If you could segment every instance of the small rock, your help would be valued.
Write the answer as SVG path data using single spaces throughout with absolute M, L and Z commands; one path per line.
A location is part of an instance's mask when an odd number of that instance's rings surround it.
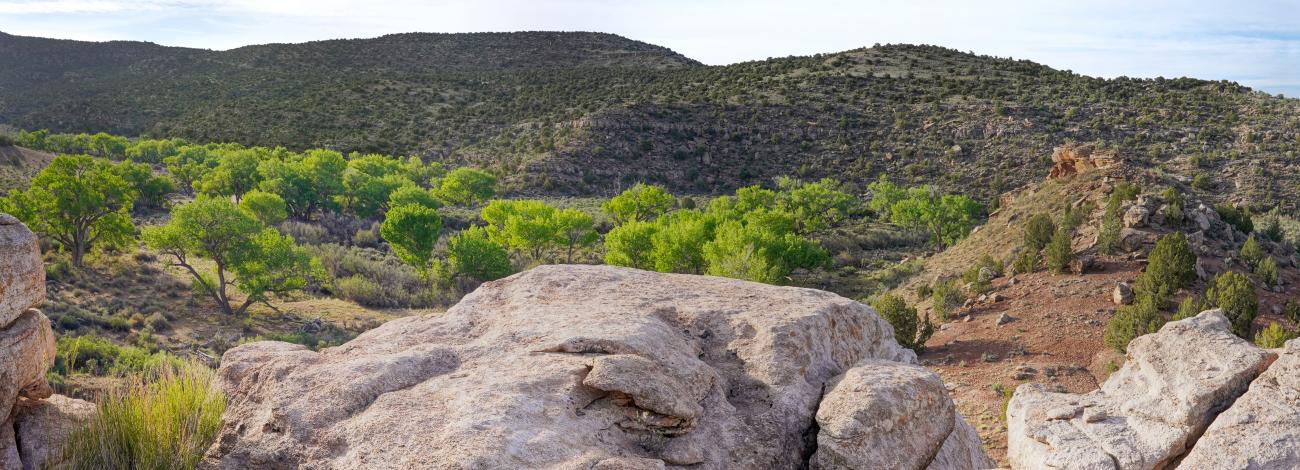
M 992 302 L 1001 302 L 1005 300 L 1006 298 L 1005 296 L 999 293 L 994 293 L 990 298 Z
M 1017 320 L 1005 312 L 1000 314 L 996 321 L 996 325 L 1003 325 L 1011 322 Z
M 1128 305 L 1132 303 L 1134 299 L 1134 294 L 1130 285 L 1125 282 L 1118 282 L 1115 287 L 1112 294 L 1112 300 L 1117 305 Z

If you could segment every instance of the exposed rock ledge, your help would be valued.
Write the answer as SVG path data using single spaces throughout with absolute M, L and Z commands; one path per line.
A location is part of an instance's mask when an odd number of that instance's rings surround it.
M 258 342 L 231 349 L 223 358 L 218 380 L 230 399 L 219 440 L 209 451 L 206 466 L 218 468 L 407 468 L 708 469 L 837 468 L 923 468 L 963 469 L 993 467 L 970 428 L 955 411 L 939 377 L 914 365 L 915 355 L 895 343 L 891 327 L 868 307 L 829 293 L 700 276 L 662 274 L 605 266 L 543 266 L 481 287 L 447 312 L 392 321 L 341 346 L 316 352 L 288 343 Z
M 1229 321 L 1216 309 L 1188 319 L 1166 324 L 1159 332 L 1137 338 L 1129 346 L 1128 362 L 1096 391 L 1081 395 L 1046 392 L 1040 385 L 1020 385 L 1008 406 L 1008 456 L 1013 468 L 1036 469 L 1274 469 L 1300 468 L 1300 367 L 1300 342 L 1290 341 L 1281 358 L 1231 334 Z

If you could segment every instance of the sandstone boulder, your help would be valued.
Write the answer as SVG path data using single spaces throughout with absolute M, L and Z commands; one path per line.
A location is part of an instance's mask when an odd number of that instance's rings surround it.
M 919 366 L 868 359 L 852 369 L 830 385 L 816 416 L 818 426 L 817 449 L 810 464 L 813 469 L 851 469 L 866 468 L 921 469 L 993 468 L 997 465 L 987 457 L 977 436 L 972 440 L 969 435 L 974 432 L 956 412 L 943 382 L 937 375 Z
M 1122 217 L 1122 222 L 1124 227 L 1134 228 L 1138 228 L 1146 226 L 1151 212 L 1149 208 L 1145 205 L 1139 204 L 1134 204 L 1125 211 Z
M 1128 361 L 1096 391 L 1081 395 L 1049 392 L 1042 384 L 1021 384 L 1008 406 L 1008 458 L 1015 469 L 1161 469 L 1177 459 L 1207 427 L 1218 412 L 1226 408 L 1272 360 L 1272 355 L 1231 334 L 1229 320 L 1215 309 L 1191 318 L 1166 324 L 1156 333 L 1136 338 L 1128 345 Z
M 14 424 L 19 455 L 21 456 L 23 470 L 37 470 L 61 464 L 61 456 L 56 453 L 59 444 L 73 431 L 88 421 L 96 412 L 96 407 L 93 403 L 60 395 L 54 395 L 45 400 L 34 401 L 29 406 L 21 406 L 17 409 Z
M 896 344 L 891 327 L 866 306 L 830 293 L 709 277 L 653 273 L 609 266 L 544 266 L 484 285 L 445 313 L 394 320 L 339 347 L 314 352 L 297 345 L 275 342 L 249 343 L 226 352 L 217 379 L 230 398 L 220 437 L 208 454 L 207 465 L 218 468 L 659 468 L 666 465 L 706 469 L 798 468 L 807 464 L 816 434 L 814 418 L 826 384 L 865 358 L 912 363 L 916 355 Z
M 1263 469 L 1300 469 L 1300 340 L 1288 341 L 1283 354 L 1251 384 L 1248 391 L 1234 402 L 1232 406 L 1216 418 L 1180 465 L 1180 468 L 1195 469 L 1201 468 L 1234 469 L 1242 468 Z
M 1113 151 L 1099 149 L 1090 144 L 1066 144 L 1055 148 L 1051 157 L 1054 165 L 1049 174 L 1049 179 L 1067 178 L 1093 169 L 1109 167 L 1119 160 Z
M 1118 282 L 1112 293 L 1112 299 L 1114 304 L 1119 305 L 1128 305 L 1132 303 L 1134 299 L 1134 293 L 1130 285 L 1124 282 Z
M 28 309 L 15 321 L 6 328 L 0 328 L 0 416 L 8 417 L 19 397 L 38 399 L 50 396 L 51 392 L 45 380 L 45 373 L 53 364 L 55 356 L 55 342 L 48 318 L 36 309 Z
M 39 307 L 45 296 L 44 269 L 36 236 L 24 225 L 15 218 L 7 214 L 0 213 L 0 330 L 13 322 L 29 308 Z

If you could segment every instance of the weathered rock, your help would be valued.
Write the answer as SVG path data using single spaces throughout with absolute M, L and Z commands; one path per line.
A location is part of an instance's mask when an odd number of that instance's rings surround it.
M 230 400 L 219 439 L 208 454 L 208 465 L 219 468 L 655 468 L 667 462 L 704 469 L 796 468 L 806 464 L 815 414 L 825 384 L 865 358 L 914 363 L 915 354 L 895 344 L 891 327 L 866 306 L 826 292 L 772 286 L 719 278 L 652 273 L 608 266 L 545 266 L 485 284 L 445 313 L 394 320 L 339 347 L 314 352 L 300 346 L 276 342 L 249 343 L 226 352 L 217 375 Z
M 1137 228 L 1146 226 L 1151 212 L 1147 206 L 1140 204 L 1134 204 L 1125 211 L 1122 217 L 1123 227 Z
M 1234 402 L 1230 408 L 1219 415 L 1180 464 L 1180 468 L 1195 469 L 1203 468 L 1230 469 L 1300 469 L 1300 341 L 1293 340 L 1288 342 L 1282 355 L 1267 370 L 1251 383 L 1249 390 Z
M 53 364 L 55 356 L 55 343 L 49 320 L 38 310 L 28 309 L 6 328 L 0 328 L 0 416 L 8 417 L 19 396 L 35 399 L 44 398 L 50 396 L 50 389 L 45 380 L 45 373 Z
M 1049 179 L 1067 178 L 1093 169 L 1109 167 L 1118 161 L 1117 156 L 1113 151 L 1099 149 L 1090 144 L 1066 144 L 1055 148 L 1051 158 L 1054 164 L 1049 174 Z
M 15 218 L 7 214 L 0 213 L 0 330 L 15 321 L 26 309 L 40 306 L 45 297 L 44 270 L 36 236 L 24 225 Z
M 1154 245 L 1156 241 L 1156 235 L 1151 232 L 1130 228 L 1122 228 L 1120 234 L 1120 244 L 1122 249 L 1131 252 L 1140 250 L 1145 246 L 1150 245 Z
M 1128 346 L 1128 361 L 1096 391 L 1081 395 L 1054 393 L 1037 384 L 1020 385 L 1008 406 L 1008 458 L 1014 468 L 1037 469 L 1162 469 L 1184 453 L 1195 438 L 1202 433 L 1217 413 L 1228 406 L 1269 363 L 1272 355 L 1231 334 L 1229 321 L 1216 309 L 1191 318 L 1166 324 L 1159 332 L 1134 339 Z
M 919 366 L 869 359 L 857 365 L 831 384 L 817 412 L 816 419 L 819 426 L 817 450 L 811 461 L 812 469 L 847 469 L 870 468 L 911 469 L 938 468 L 953 469 L 990 468 L 996 465 L 984 453 L 977 437 L 972 442 L 959 425 L 969 427 L 955 410 L 943 381 L 935 374 Z M 934 464 L 942 453 L 944 461 Z
M 11 419 L 6 418 L 0 421 L 0 468 L 7 470 L 11 469 L 15 470 L 23 468 L 21 458 L 18 450 L 14 426 Z
M 1005 312 L 1003 312 L 995 319 L 995 324 L 1000 326 L 1011 322 L 1017 320 Z
M 1128 305 L 1132 303 L 1134 299 L 1134 294 L 1130 284 L 1123 282 L 1118 282 L 1112 293 L 1112 301 L 1117 305 Z
M 61 464 L 61 457 L 57 452 L 58 445 L 63 442 L 67 435 L 88 421 L 96 412 L 96 407 L 93 403 L 60 395 L 54 395 L 45 400 L 34 401 L 30 406 L 19 406 L 14 422 L 19 452 L 24 470 L 37 470 Z

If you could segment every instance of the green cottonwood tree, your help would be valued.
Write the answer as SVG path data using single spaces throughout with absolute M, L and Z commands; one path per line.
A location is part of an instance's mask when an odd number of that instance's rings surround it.
M 143 237 L 148 245 L 172 258 L 172 265 L 184 268 L 193 276 L 196 287 L 210 296 L 227 315 L 242 315 L 252 303 L 268 301 L 271 293 L 280 295 L 302 288 L 306 283 L 308 274 L 320 269 L 305 250 L 295 244 L 293 239 L 266 227 L 248 212 L 240 209 L 228 199 L 200 195 L 194 202 L 176 207 L 172 212 L 172 218 L 166 225 L 144 228 Z M 211 272 L 201 272 L 194 263 L 194 257 L 209 258 L 214 264 Z M 244 303 L 234 306 L 228 288 L 233 286 L 246 295 Z
M 616 224 L 621 224 L 631 221 L 650 221 L 666 213 L 674 207 L 676 201 L 675 197 L 659 186 L 638 183 L 605 203 L 603 208 L 612 218 Z
M 410 204 L 395 207 L 389 210 L 380 228 L 381 237 L 390 244 L 399 258 L 414 267 L 424 275 L 428 275 L 428 271 L 434 248 L 439 237 L 442 221 L 436 210 L 418 205 Z
M 630 267 L 638 269 L 647 269 L 652 267 L 653 261 L 652 257 L 653 237 L 657 229 L 654 223 L 636 220 L 630 220 L 609 231 L 605 237 L 605 262 L 610 265 Z
M 449 204 L 458 205 L 471 205 L 489 199 L 495 195 L 496 178 L 490 174 L 473 168 L 462 167 L 451 171 L 440 181 L 437 190 L 438 198 Z
M 129 214 L 137 195 L 136 191 L 128 181 L 121 177 L 110 162 L 88 156 L 65 156 L 57 157 L 33 178 L 30 188 L 24 192 L 11 191 L 9 197 L 0 205 L 0 209 L 9 212 L 27 224 L 32 230 L 53 240 L 70 253 L 73 265 L 81 268 L 86 253 L 96 247 L 115 247 L 124 246 L 132 241 L 135 229 Z
M 558 244 L 566 250 L 565 263 L 572 263 L 575 248 L 591 246 L 599 237 L 595 230 L 592 216 L 575 209 L 556 210 L 552 217 Z
M 447 255 L 448 264 L 453 275 L 462 275 L 481 281 L 489 281 L 501 278 L 511 274 L 512 268 L 505 248 L 490 239 L 488 232 L 482 227 L 471 227 L 448 238 Z

